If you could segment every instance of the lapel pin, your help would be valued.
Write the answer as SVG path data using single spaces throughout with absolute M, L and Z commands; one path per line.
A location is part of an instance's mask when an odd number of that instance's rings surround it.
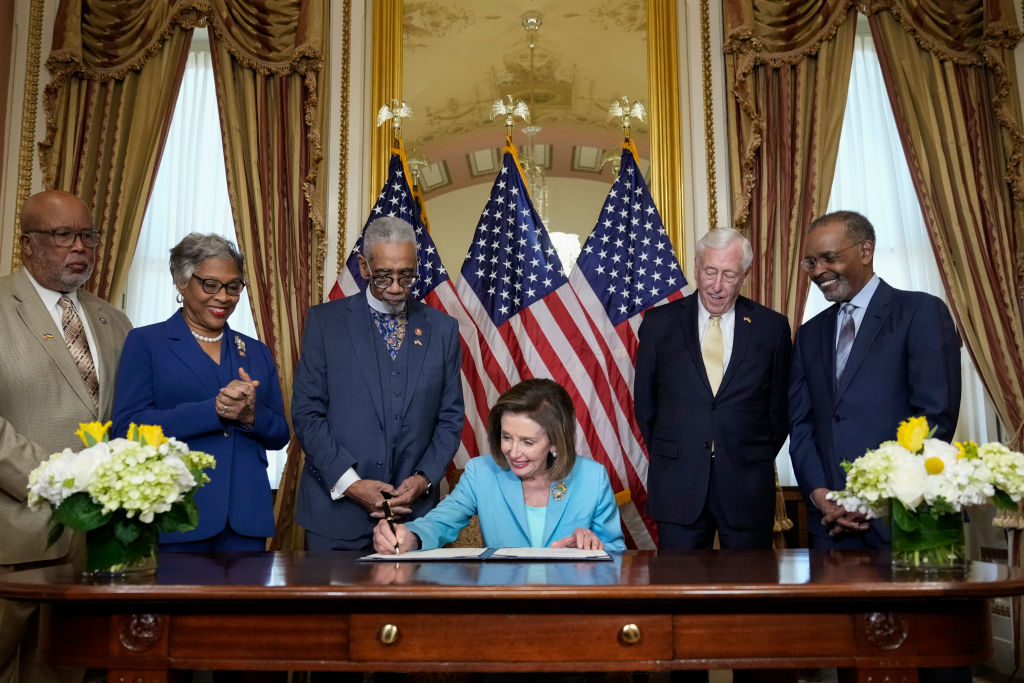
M 239 356 L 246 357 L 246 347 L 244 342 L 238 334 L 234 335 L 234 340 Z
M 101 316 L 100 318 L 99 316 L 99 322 L 102 324 L 107 324 L 107 320 L 106 318 Z
M 422 336 L 423 334 L 423 330 L 420 328 L 415 328 L 414 333 L 417 336 Z
M 43 340 L 50 340 L 54 338 L 54 334 L 47 333 L 42 336 Z
M 417 339 L 415 340 L 414 341 L 414 345 L 418 346 L 422 346 L 422 342 L 418 339 Z
M 565 496 L 567 492 L 567 485 L 563 482 L 559 482 L 558 484 L 553 486 L 551 494 L 553 499 L 557 501 L 561 501 Z
M 750 317 L 745 316 L 743 319 L 746 323 L 750 323 L 752 322 Z

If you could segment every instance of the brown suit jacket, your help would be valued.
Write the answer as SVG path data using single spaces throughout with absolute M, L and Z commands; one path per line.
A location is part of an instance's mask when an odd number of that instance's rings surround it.
M 0 278 L 0 452 L 0 557 L 0 565 L 58 559 L 67 554 L 70 546 L 70 533 L 47 550 L 46 541 L 50 513 L 47 507 L 32 511 L 26 503 L 29 473 L 51 454 L 67 447 L 77 450 L 83 446 L 75 433 L 80 422 L 109 420 L 112 410 L 113 394 L 122 346 L 131 324 L 124 314 L 106 302 L 83 290 L 79 290 L 78 297 L 96 343 L 91 352 L 99 357 L 101 370 L 99 408 L 95 409 L 60 332 L 23 269 L 11 274 Z

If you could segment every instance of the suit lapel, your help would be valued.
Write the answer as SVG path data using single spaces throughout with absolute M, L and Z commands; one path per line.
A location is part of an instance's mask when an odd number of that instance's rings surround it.
M 861 322 L 860 328 L 857 332 L 844 372 L 839 388 L 838 395 L 843 395 L 860 366 L 867 356 L 868 351 L 878 334 L 884 322 L 891 314 L 892 290 L 884 281 L 880 281 L 877 288 L 870 301 Z
M 193 375 L 198 383 L 208 391 L 207 395 L 216 395 L 221 387 L 214 373 L 204 372 L 197 366 L 204 362 L 205 353 L 194 338 L 180 310 L 166 322 L 166 329 L 169 349 Z
M 402 411 L 403 417 L 408 409 L 422 371 L 425 357 L 431 340 L 430 327 L 423 309 L 424 305 L 410 300 L 408 304 L 408 316 L 406 333 L 400 351 L 407 356 L 407 386 Z
M 725 370 L 722 381 L 719 388 L 718 395 L 722 395 L 732 379 L 737 373 L 737 369 L 748 348 L 750 341 L 754 334 L 753 307 L 750 301 L 740 296 L 734 306 L 733 340 L 729 363 Z
M 836 339 L 839 304 L 834 304 L 826 310 L 826 323 L 820 326 L 821 338 L 819 342 L 821 346 L 821 356 L 825 361 L 827 374 L 826 379 L 826 384 L 835 402 L 838 396 L 836 389 L 835 375 L 836 361 Z
M 369 312 L 369 306 L 365 299 L 365 292 L 346 299 L 347 306 L 343 309 L 344 315 L 339 317 L 339 324 L 348 336 L 381 425 L 385 424 L 382 389 L 378 369 L 378 360 L 374 345 L 379 334 Z
M 522 484 L 518 477 L 510 470 L 501 469 L 497 477 L 500 490 L 508 509 L 512 511 L 515 523 L 525 538 L 529 540 L 530 536 L 526 517 L 526 509 Z
M 679 322 L 683 336 L 684 345 L 689 353 L 694 366 L 696 375 L 702 379 L 706 390 L 710 395 L 711 389 L 702 355 L 698 324 L 698 307 L 696 297 L 687 297 L 683 299 L 685 305 L 680 306 L 680 313 Z
M 25 272 L 21 270 L 15 284 L 14 295 L 17 300 L 17 307 L 18 314 L 35 339 L 39 340 L 40 345 L 51 358 L 81 401 L 95 415 L 96 409 L 67 347 L 60 329 L 46 309 Z

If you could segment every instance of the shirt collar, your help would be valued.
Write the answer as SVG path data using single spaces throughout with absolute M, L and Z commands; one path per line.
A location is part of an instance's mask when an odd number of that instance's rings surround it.
M 697 297 L 698 311 L 698 322 L 702 329 L 712 316 L 711 315 L 704 306 L 699 296 L 699 293 L 693 293 Z M 729 310 L 721 314 L 721 324 L 724 325 L 732 321 L 735 315 L 735 303 Z
M 80 309 L 77 293 L 77 289 L 73 289 L 67 292 L 61 292 L 52 290 L 42 286 L 32 275 L 29 270 L 25 268 L 25 273 L 42 301 L 47 310 L 53 309 L 58 306 L 58 302 L 62 295 L 66 295 L 71 299 L 76 309 Z
M 371 309 L 383 314 L 396 315 L 406 310 L 407 306 L 407 301 L 396 307 L 391 306 L 373 296 L 369 289 L 372 285 L 368 283 L 364 290 L 367 302 Z
M 865 285 L 849 302 L 853 304 L 857 310 L 865 310 L 878 287 L 880 280 L 877 274 L 873 274 L 870 280 Z

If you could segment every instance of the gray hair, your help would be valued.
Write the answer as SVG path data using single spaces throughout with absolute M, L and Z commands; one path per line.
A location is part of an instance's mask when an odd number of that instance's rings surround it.
M 856 242 L 868 241 L 875 245 L 876 241 L 875 231 L 869 220 L 861 214 L 853 211 L 836 211 L 822 216 L 813 221 L 808 228 L 808 232 L 824 226 L 836 223 L 842 223 L 846 229 L 847 235 Z
M 187 286 L 199 264 L 208 259 L 213 258 L 230 260 L 235 263 L 240 276 L 244 281 L 244 258 L 242 254 L 236 247 L 234 243 L 216 234 L 203 234 L 192 232 L 187 235 L 176 245 L 170 251 L 170 257 L 169 268 L 175 285 L 183 288 Z
M 368 259 L 377 243 L 401 243 L 405 242 L 412 243 L 418 253 L 418 246 L 415 231 L 411 224 L 404 220 L 393 216 L 385 216 L 373 220 L 366 228 L 363 234 L 362 255 Z
M 753 251 L 749 240 L 741 233 L 733 228 L 721 227 L 709 231 L 695 244 L 695 253 L 696 259 L 700 260 L 705 249 L 712 249 L 719 250 L 727 248 L 733 243 L 738 241 L 742 243 L 743 257 L 741 267 L 744 272 L 749 268 L 753 260 Z

